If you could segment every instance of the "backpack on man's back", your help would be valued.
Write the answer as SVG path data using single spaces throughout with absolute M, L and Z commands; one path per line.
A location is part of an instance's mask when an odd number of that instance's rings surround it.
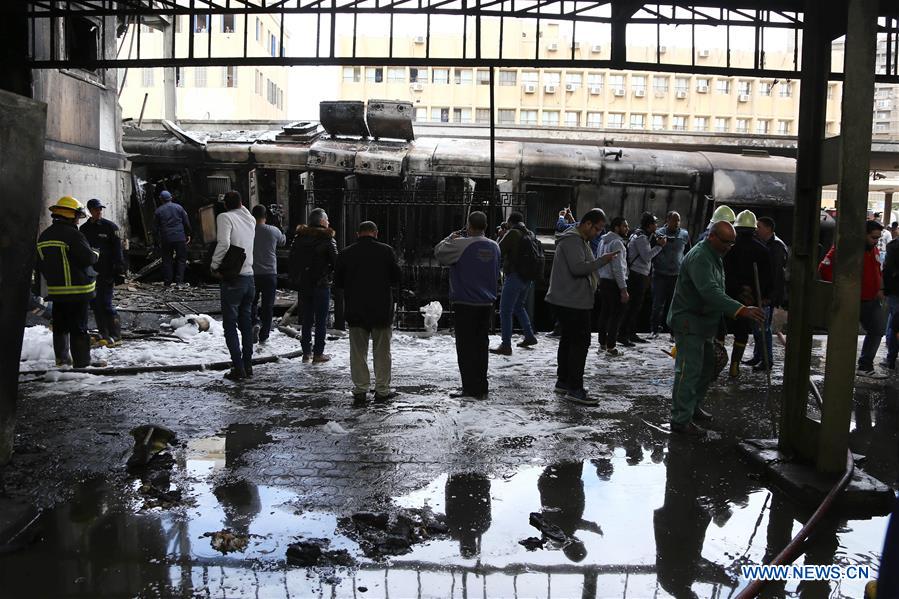
M 518 245 L 515 266 L 516 273 L 525 281 L 539 281 L 543 280 L 544 272 L 544 251 L 541 243 L 533 232 L 523 228 Z

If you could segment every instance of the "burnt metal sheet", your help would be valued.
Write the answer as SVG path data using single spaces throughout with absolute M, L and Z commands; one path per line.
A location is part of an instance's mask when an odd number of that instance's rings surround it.
M 306 169 L 310 153 L 310 145 L 295 143 L 284 144 L 257 143 L 248 148 L 258 165 L 270 168 Z
M 355 157 L 355 173 L 360 174 L 367 174 L 398 177 L 402 176 L 404 161 L 409 148 L 408 144 L 395 144 L 383 143 L 370 143 L 360 147 Z
M 310 147 L 307 164 L 309 169 L 353 173 L 355 168 L 355 157 L 360 145 L 353 142 L 332 140 L 319 140 Z
M 601 160 L 599 148 L 594 146 L 536 143 L 523 143 L 522 148 L 522 179 L 530 181 L 552 181 L 569 183 L 586 182 L 595 183 L 599 181 Z
M 702 153 L 713 167 L 713 178 L 711 194 L 716 203 L 749 203 L 757 205 L 792 205 L 795 192 L 795 159 L 772 156 L 766 157 L 713 153 Z
M 409 153 L 407 171 L 411 175 L 451 175 L 478 178 L 490 177 L 490 140 L 454 139 L 432 139 L 418 138 Z M 521 142 L 507 141 L 497 141 L 495 145 L 495 171 L 497 179 L 511 179 L 520 171 L 522 146 Z
M 250 155 L 249 145 L 241 143 L 211 143 L 206 146 L 206 153 L 209 160 L 226 163 L 245 163 L 249 161 Z
M 391 138 L 411 141 L 415 137 L 412 123 L 413 109 L 412 103 L 408 101 L 382 100 L 369 100 L 367 106 L 366 120 L 371 134 L 374 138 Z
M 321 101 L 320 106 L 320 120 L 321 124 L 329 135 L 337 136 L 369 137 L 369 132 L 365 120 L 365 110 L 364 103 L 360 101 Z

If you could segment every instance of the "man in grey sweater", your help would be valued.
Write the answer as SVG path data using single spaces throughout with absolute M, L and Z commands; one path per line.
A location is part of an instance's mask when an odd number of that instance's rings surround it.
M 568 229 L 557 238 L 549 287 L 545 298 L 546 302 L 552 304 L 561 327 L 561 332 L 557 357 L 557 381 L 554 391 L 570 401 L 586 405 L 597 405 L 598 401 L 587 396 L 583 383 L 583 378 L 586 358 L 590 343 L 591 316 L 598 279 L 597 269 L 612 260 L 616 253 L 594 256 L 589 244 L 604 228 L 607 216 L 601 209 L 595 208 L 585 212 L 577 226 Z
M 277 247 L 282 247 L 286 245 L 286 238 L 283 232 L 276 227 L 266 224 L 268 211 L 265 206 L 260 204 L 253 208 L 252 213 L 256 220 L 255 236 L 253 250 L 253 268 L 255 288 L 255 294 L 252 309 L 254 342 L 265 344 L 270 334 L 273 315 L 273 307 L 277 285 Z
M 612 218 L 610 231 L 603 236 L 597 249 L 597 255 L 614 252 L 615 256 L 608 264 L 599 267 L 599 288 L 601 300 L 601 309 L 598 324 L 598 340 L 600 353 L 604 352 L 611 356 L 618 356 L 616 345 L 620 323 L 629 297 L 627 286 L 627 256 L 625 242 L 629 232 L 629 224 L 622 216 Z
M 632 347 L 638 343 L 649 343 L 636 334 L 637 324 L 649 284 L 649 278 L 653 259 L 660 253 L 667 242 L 667 237 L 656 235 L 657 223 L 656 217 L 648 212 L 644 212 L 641 218 L 641 225 L 629 238 L 626 255 L 629 270 L 627 278 L 629 299 L 621 324 L 618 335 L 618 343 L 626 347 Z

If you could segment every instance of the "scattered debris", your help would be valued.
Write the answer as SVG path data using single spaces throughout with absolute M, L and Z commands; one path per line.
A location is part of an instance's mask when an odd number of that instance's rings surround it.
M 338 520 L 338 529 L 345 534 L 359 543 L 365 556 L 376 559 L 391 555 L 402 555 L 410 552 L 414 544 L 447 535 L 449 530 L 442 515 L 434 514 L 428 507 L 417 509 L 402 509 L 394 514 L 365 512 L 355 514 Z
M 323 429 L 327 432 L 333 434 L 339 435 L 343 435 L 348 434 L 349 431 L 343 428 L 339 423 L 332 421 L 328 421 L 323 425 Z
M 290 544 L 287 550 L 287 562 L 291 565 L 302 567 L 323 566 L 354 566 L 356 562 L 346 549 L 332 550 L 323 550 L 330 545 L 330 539 L 315 538 Z
M 534 551 L 538 549 L 542 549 L 544 546 L 544 542 L 542 539 L 535 537 L 530 537 L 519 541 L 519 544 L 523 546 L 526 550 L 530 551 Z
M 144 505 L 144 509 L 149 509 L 158 508 L 167 509 L 179 504 L 182 499 L 182 491 L 176 488 L 174 489 L 163 490 L 151 483 L 144 483 L 138 490 L 140 494 L 146 497 Z
M 438 328 L 438 323 L 443 311 L 442 304 L 438 301 L 433 301 L 419 309 L 420 312 L 423 316 L 425 331 L 432 334 L 437 332 Z
M 237 551 L 244 551 L 248 543 L 248 536 L 244 535 L 239 535 L 233 532 L 229 529 L 225 529 L 215 532 L 208 532 L 202 535 L 202 537 L 211 537 L 211 545 L 213 549 L 224 554 Z
M 145 466 L 156 455 L 165 449 L 175 440 L 176 436 L 174 432 L 164 427 L 157 425 L 142 425 L 129 431 L 135 440 L 135 445 L 132 453 L 127 462 L 128 467 Z

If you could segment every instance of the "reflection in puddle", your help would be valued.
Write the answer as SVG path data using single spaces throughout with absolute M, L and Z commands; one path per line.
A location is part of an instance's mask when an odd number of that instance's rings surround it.
M 204 595 L 227 596 L 329 596 L 654 597 L 728 596 L 742 584 L 737 577 L 741 563 L 760 563 L 781 548 L 800 526 L 797 509 L 779 494 L 757 484 L 732 453 L 707 446 L 676 443 L 646 447 L 635 444 L 594 460 L 523 467 L 501 478 L 477 473 L 444 474 L 421 489 L 393 501 L 399 508 L 428 508 L 446 516 L 447 536 L 413 546 L 411 552 L 383 563 L 365 559 L 356 543 L 337 532 L 337 514 L 297 511 L 296 506 L 311 501 L 284 487 L 257 485 L 235 474 L 242 457 L 273 440 L 263 428 L 230 426 L 221 436 L 192 441 L 173 469 L 172 480 L 191 501 L 171 510 L 142 510 L 133 495 L 120 495 L 118 486 L 97 478 L 78 485 L 73 500 L 43 515 L 43 538 L 28 549 L 0 558 L 7 590 L 14 596 Z M 886 520 L 878 519 L 830 522 L 809 547 L 805 563 L 876 564 Z M 300 538 L 330 538 L 330 549 L 345 549 L 360 562 L 358 567 L 309 570 L 285 566 L 286 546 Z M 204 534 L 225 529 L 250 538 L 245 550 L 222 555 Z M 861 596 L 863 582 L 845 581 L 838 589 L 826 583 L 803 587 L 803 596 Z M 543 548 L 531 550 L 518 543 L 531 536 L 543 540 Z M 789 596 L 799 594 L 794 582 L 779 591 Z M 541 532 L 530 521 L 543 522 Z

